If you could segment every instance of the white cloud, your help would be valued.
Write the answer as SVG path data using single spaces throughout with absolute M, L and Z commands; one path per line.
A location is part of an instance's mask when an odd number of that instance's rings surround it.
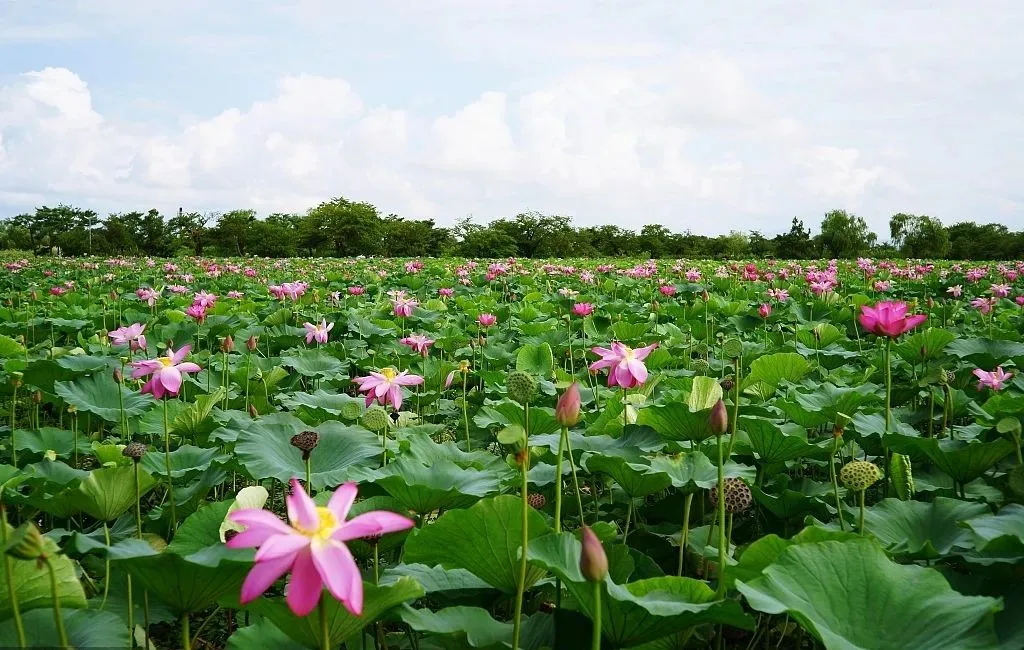
M 395 0 L 343 8 L 323 0 L 284 2 L 228 0 L 205 13 L 205 3 L 189 0 L 148 13 L 128 0 L 99 0 L 65 8 L 71 30 L 55 27 L 53 34 L 99 34 L 92 47 L 129 43 L 141 52 L 166 35 L 177 64 L 195 77 L 195 96 L 161 95 L 161 76 L 129 82 L 91 66 L 1 68 L 0 91 L 0 205 L 24 210 L 40 200 L 87 202 L 100 210 L 255 207 L 261 211 L 300 211 L 338 194 L 373 202 L 386 211 L 449 222 L 462 215 L 497 216 L 528 209 L 572 215 L 580 223 L 616 223 L 637 227 L 646 221 L 712 233 L 738 228 L 784 231 L 794 213 L 816 226 L 818 214 L 839 206 L 861 211 L 880 232 L 893 211 L 917 211 L 945 218 L 1023 218 L 1012 171 L 1020 166 L 1024 92 L 1006 81 L 1024 73 L 1024 59 L 1008 26 L 1019 5 L 1007 1 L 969 9 L 953 0 L 901 9 L 875 0 L 845 11 L 798 2 L 750 3 L 743 14 L 707 3 L 681 13 L 673 0 L 540 2 L 438 0 L 429 10 Z M 29 22 L 0 25 L 0 35 L 21 30 L 44 38 L 46 30 Z M 239 78 L 238 85 L 203 86 L 208 67 L 213 79 Z

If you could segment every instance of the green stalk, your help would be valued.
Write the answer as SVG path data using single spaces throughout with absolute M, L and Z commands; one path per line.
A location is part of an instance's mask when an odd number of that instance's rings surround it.
M 3 553 L 4 561 L 5 580 L 7 585 L 8 599 L 11 604 L 12 617 L 14 622 L 19 649 L 27 647 L 25 632 L 22 620 L 13 577 L 12 559 L 7 553 Z M 0 502 L 0 543 L 6 547 L 8 537 L 7 532 L 7 525 L 6 508 L 2 502 Z
M 467 387 L 467 372 L 462 372 L 462 380 L 463 398 L 462 405 L 463 417 L 467 447 L 467 452 L 471 450 L 471 442 L 468 416 Z
M 521 510 L 521 554 L 515 604 L 513 636 L 513 650 L 518 650 L 521 632 L 522 607 L 523 607 L 527 566 L 527 550 L 529 538 L 528 523 L 529 508 L 528 497 L 528 475 L 530 456 L 528 429 L 524 433 L 525 442 L 523 452 L 521 490 L 522 505 Z M 527 402 L 524 406 L 524 423 L 528 428 L 529 418 L 529 407 Z
M 602 628 L 602 606 L 601 602 L 602 590 L 602 581 L 593 581 L 594 599 L 594 613 L 592 619 L 592 631 L 591 650 L 601 650 Z
M 726 590 L 725 574 L 726 570 L 726 556 L 727 552 L 726 543 L 725 520 L 724 459 L 723 453 L 722 434 L 716 434 L 718 456 L 717 463 L 717 491 L 718 551 L 718 562 L 719 568 L 716 595 L 719 599 L 724 598 Z
M 171 510 L 171 517 L 170 528 L 172 535 L 175 531 L 177 522 L 175 500 L 173 490 L 173 485 L 170 454 L 170 437 L 168 419 L 168 404 L 165 396 L 163 400 L 163 415 L 164 435 L 165 451 L 164 455 L 165 461 L 165 468 L 167 472 L 168 494 Z
M 17 458 L 16 429 L 16 410 L 18 389 L 20 381 L 13 381 L 13 393 L 9 419 L 10 423 L 12 465 L 16 468 L 18 467 Z
M 44 555 L 43 558 L 49 573 L 55 623 L 60 647 L 64 648 L 70 645 L 68 641 L 62 618 L 60 606 L 60 595 L 58 589 L 56 571 L 50 558 Z
M 859 490 L 859 507 L 860 511 L 859 516 L 859 533 L 863 536 L 865 533 L 865 490 Z
M 180 616 L 181 626 L 181 637 L 183 650 L 191 650 L 191 640 L 190 627 L 189 614 L 186 612 Z
M 330 628 L 328 622 L 327 612 L 324 599 L 322 596 L 318 605 L 318 609 L 320 628 L 320 646 L 321 650 L 330 650 L 331 642 Z
M 688 543 L 690 516 L 694 493 L 691 492 L 686 495 L 684 503 L 683 525 L 681 533 L 677 572 L 677 576 L 682 576 L 684 567 L 685 555 L 685 550 Z
M 567 428 L 563 427 L 562 434 L 565 440 L 572 477 L 578 508 L 581 524 L 584 519 L 584 513 L 582 503 L 581 495 L 571 444 L 571 439 L 569 436 Z
M 136 493 L 135 506 L 136 530 L 137 538 L 141 540 L 143 535 L 141 512 L 141 491 L 139 469 L 139 465 L 136 461 L 134 465 L 135 489 Z M 148 592 L 143 590 L 143 612 L 144 616 L 143 620 L 146 649 L 149 649 L 149 611 Z M 134 628 L 132 631 L 132 637 L 134 640 Z
M 106 554 L 105 567 L 104 592 L 100 607 L 101 610 L 105 608 L 109 593 L 110 573 L 110 557 L 109 552 Z M 103 523 L 103 528 L 105 543 L 108 548 L 110 547 L 110 539 L 109 528 L 105 520 Z
M 839 443 L 839 439 L 837 436 L 834 440 L 833 452 L 830 456 L 829 465 L 829 470 L 838 514 L 839 518 L 841 531 L 845 531 L 845 526 L 842 508 L 839 495 L 837 477 L 835 469 L 835 456 L 838 452 Z
M 131 575 L 126 573 L 127 585 L 127 596 L 128 610 L 127 612 L 129 636 L 129 650 L 134 647 L 134 609 L 132 582 Z
M 563 426 L 561 431 L 557 456 L 555 477 L 556 483 L 555 506 L 555 513 L 554 517 L 555 521 L 554 528 L 556 534 L 561 532 L 561 520 L 562 498 L 563 489 L 562 486 L 562 470 L 564 447 L 565 440 L 567 436 L 567 427 Z

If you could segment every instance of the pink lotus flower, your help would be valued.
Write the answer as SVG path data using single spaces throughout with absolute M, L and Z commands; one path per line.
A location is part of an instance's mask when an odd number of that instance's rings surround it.
M 490 327 L 494 325 L 497 321 L 496 315 L 489 313 L 483 313 L 478 316 L 478 322 L 481 326 L 486 327 Z
M 947 288 L 946 292 L 953 296 L 955 298 L 959 298 L 962 294 L 963 290 L 962 285 L 954 285 Z
M 663 285 L 659 287 L 659 291 L 663 296 L 670 297 L 674 296 L 676 294 L 676 290 L 675 286 L 671 285 Z
M 411 335 L 404 338 L 400 339 L 400 343 L 410 347 L 416 352 L 425 357 L 428 355 L 429 349 L 435 342 L 434 340 L 424 335 Z
M 303 324 L 306 331 L 305 339 L 307 345 L 311 344 L 314 340 L 321 344 L 327 344 L 329 333 L 334 328 L 334 322 L 328 324 L 325 319 L 319 324 L 314 324 L 307 322 Z
M 994 297 L 987 298 L 979 297 L 972 300 L 970 304 L 973 307 L 983 314 L 987 315 L 991 313 L 998 301 L 998 299 Z
M 396 316 L 404 318 L 409 317 L 418 304 L 418 301 L 413 297 L 408 297 L 399 295 L 392 300 L 393 311 Z
M 769 318 L 772 312 L 772 306 L 768 303 L 763 303 L 758 307 L 758 312 L 761 318 L 765 319 Z
M 648 372 L 643 360 L 659 345 L 655 343 L 634 350 L 620 342 L 613 342 L 611 348 L 593 347 L 591 351 L 603 357 L 589 366 L 590 371 L 596 371 L 603 368 L 610 368 L 608 378 L 608 386 L 612 387 L 617 385 L 627 389 L 642 385 L 647 380 Z
M 144 333 L 145 328 L 145 324 L 139 323 L 135 323 L 129 326 L 125 326 L 108 333 L 112 343 L 116 345 L 129 345 L 131 351 L 133 352 L 146 347 L 147 343 Z
M 444 298 L 449 298 L 454 296 L 454 289 L 450 288 L 443 287 L 438 289 L 438 295 Z
M 136 295 L 139 300 L 146 302 L 148 306 L 153 307 L 159 294 L 158 292 L 151 288 L 140 288 L 136 290 Z
M 204 323 L 206 316 L 206 308 L 197 303 L 193 303 L 186 311 L 186 314 L 190 317 L 196 320 L 200 324 Z
M 228 515 L 229 520 L 246 528 L 226 543 L 229 548 L 257 548 L 254 565 L 242 585 L 240 602 L 246 604 L 261 596 L 279 578 L 290 571 L 291 579 L 286 590 L 286 603 L 296 616 L 307 616 L 317 607 L 324 587 L 355 616 L 361 615 L 363 604 L 363 582 L 359 568 L 345 542 L 409 529 L 415 524 L 412 520 L 388 511 L 370 511 L 345 521 L 357 495 L 357 485 L 351 482 L 343 484 L 335 490 L 326 507 L 318 507 L 302 488 L 297 479 L 291 478 L 291 495 L 286 497 L 289 526 L 268 510 L 253 508 L 236 510 Z
M 203 291 L 195 293 L 193 303 L 199 305 L 204 308 L 208 308 L 214 306 L 217 298 L 217 295 Z
M 895 338 L 923 323 L 927 318 L 926 314 L 907 315 L 907 303 L 896 301 L 883 301 L 878 303 L 873 307 L 866 305 L 862 306 L 859 321 L 864 329 L 877 335 Z
M 361 286 L 351 286 L 347 288 L 347 294 L 357 296 L 365 294 L 365 288 Z
M 177 396 L 182 384 L 182 373 L 197 373 L 202 369 L 195 363 L 183 361 L 190 351 L 191 345 L 185 345 L 176 352 L 168 346 L 166 356 L 162 356 L 155 359 L 136 361 L 131 363 L 133 369 L 131 377 L 137 379 L 150 375 L 152 376 L 141 389 L 141 393 L 151 393 L 155 398 L 160 399 L 166 394 L 172 397 Z
M 450 387 L 457 373 L 468 374 L 470 367 L 470 363 L 466 360 L 459 360 L 459 367 L 451 371 L 447 376 L 444 384 L 446 389 Z
M 371 405 L 375 399 L 382 407 L 390 403 L 396 411 L 400 409 L 403 399 L 401 387 L 423 384 L 424 380 L 422 376 L 408 374 L 408 371 L 396 372 L 395 368 L 387 367 L 378 372 L 370 372 L 370 376 L 353 378 L 353 380 L 359 387 L 359 392 L 367 392 L 365 406 Z
M 243 297 L 245 293 L 235 290 L 231 290 L 226 294 L 229 299 L 239 299 Z
M 993 295 L 998 298 L 1004 298 L 1008 297 L 1011 287 L 1006 284 L 991 284 L 990 290 Z
M 986 387 L 998 392 L 1004 387 L 1003 384 L 1011 379 L 1014 373 L 1006 373 L 1000 366 L 991 372 L 987 372 L 980 369 L 976 369 L 972 372 L 978 379 L 978 391 Z
M 575 303 L 572 308 L 573 315 L 580 317 L 584 317 L 592 315 L 595 308 L 592 303 Z

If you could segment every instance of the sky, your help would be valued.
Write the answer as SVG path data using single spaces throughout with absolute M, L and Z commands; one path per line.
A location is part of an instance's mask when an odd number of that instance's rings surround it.
M 889 216 L 897 212 L 928 214 L 948 224 L 970 219 L 1024 228 L 1024 45 L 1019 36 L 1024 4 L 1018 0 L 860 0 L 848 3 L 807 0 L 381 0 L 362 2 L 343 0 L 0 0 L 0 218 L 63 202 L 105 213 L 151 209 L 208 212 L 250 207 L 259 213 L 302 212 L 337 195 L 374 204 L 382 211 L 449 224 L 468 215 L 481 222 L 530 210 L 571 217 L 576 225 L 614 224 L 637 229 L 646 222 L 713 236 L 733 229 L 786 232 L 794 215 L 816 230 L 825 211 L 853 210 L 886 240 Z

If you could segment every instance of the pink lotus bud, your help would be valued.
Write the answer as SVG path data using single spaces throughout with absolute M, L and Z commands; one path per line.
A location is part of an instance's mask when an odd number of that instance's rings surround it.
M 727 431 L 729 424 L 728 412 L 723 401 L 720 398 L 713 407 L 709 416 L 709 420 L 710 426 L 714 434 L 721 435 Z
M 246 346 L 249 351 L 255 351 L 257 346 L 258 340 L 253 334 L 246 340 Z
M 123 382 L 123 374 L 120 368 L 115 367 L 113 371 L 113 377 L 115 382 L 119 384 Z
M 602 582 L 608 574 L 608 560 L 601 542 L 589 526 L 582 526 L 582 551 L 580 561 L 580 571 L 587 580 L 593 582 Z
M 572 427 L 576 425 L 580 417 L 581 400 L 578 383 L 574 381 L 559 398 L 555 408 L 555 417 L 559 424 L 564 427 Z
M 222 339 L 221 346 L 221 350 L 226 353 L 229 353 L 233 351 L 235 347 L 233 337 L 229 335 Z

